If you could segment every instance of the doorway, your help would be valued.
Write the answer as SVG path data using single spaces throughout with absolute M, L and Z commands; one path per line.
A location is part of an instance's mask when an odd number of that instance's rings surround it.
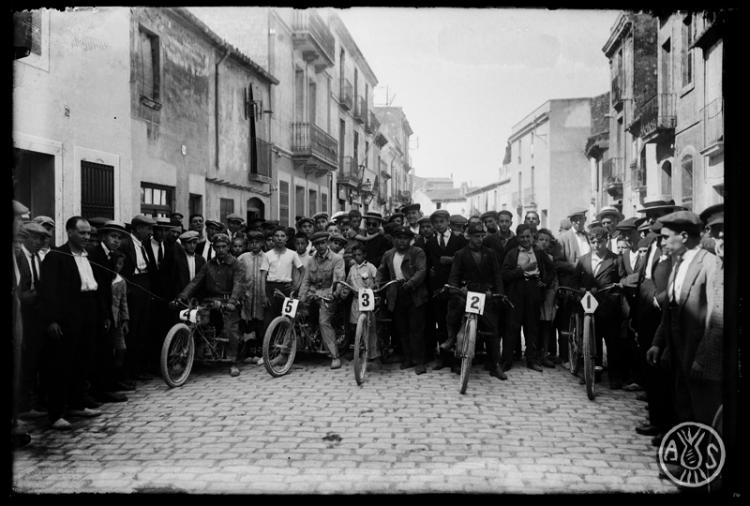
M 54 156 L 47 154 L 22 149 L 14 148 L 14 164 L 12 174 L 13 194 L 15 199 L 29 208 L 31 217 L 42 215 L 55 219 L 55 200 L 54 193 L 55 189 L 54 174 Z
M 255 219 L 265 219 L 264 210 L 264 203 L 259 199 L 254 197 L 247 200 L 246 224 L 250 222 Z

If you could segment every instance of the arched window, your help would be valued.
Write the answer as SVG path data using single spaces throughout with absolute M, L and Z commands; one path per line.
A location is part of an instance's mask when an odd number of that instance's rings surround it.
M 681 160 L 681 173 L 682 205 L 689 209 L 692 208 L 693 186 L 693 155 L 685 155 Z

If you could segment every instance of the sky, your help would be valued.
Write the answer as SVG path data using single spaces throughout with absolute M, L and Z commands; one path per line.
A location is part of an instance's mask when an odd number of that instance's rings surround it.
M 337 11 L 379 80 L 374 97 L 376 105 L 384 105 L 387 94 L 392 106 L 402 106 L 413 131 L 411 156 L 416 176 L 425 177 L 453 177 L 456 186 L 465 181 L 474 187 L 496 181 L 512 125 L 549 99 L 595 96 L 608 91 L 610 84 L 608 61 L 602 51 L 619 11 L 611 10 L 481 9 L 415 8 L 353 8 Z

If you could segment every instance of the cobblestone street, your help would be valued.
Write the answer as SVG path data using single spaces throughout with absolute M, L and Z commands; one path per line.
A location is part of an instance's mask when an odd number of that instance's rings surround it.
M 676 492 L 676 486 L 659 478 L 655 450 L 648 437 L 638 436 L 633 429 L 645 416 L 645 404 L 635 400 L 636 393 L 608 390 L 604 383 L 595 402 L 589 401 L 577 379 L 561 368 L 540 373 L 514 366 L 506 383 L 492 378 L 478 365 L 474 367 L 466 395 L 458 394 L 458 377 L 445 369 L 419 376 L 391 365 L 369 373 L 364 387 L 355 386 L 350 362 L 338 370 L 329 370 L 327 361 L 304 358 L 284 378 L 271 378 L 262 366 L 245 364 L 240 377 L 231 378 L 223 368 L 200 367 L 183 387 L 170 390 L 159 378 L 140 385 L 127 403 L 103 405 L 104 415 L 87 421 L 76 419 L 74 431 L 60 434 L 29 422 L 33 443 L 15 453 L 13 487 L 18 492 L 195 492 L 199 493 L 506 492 L 516 493 L 637 491 Z

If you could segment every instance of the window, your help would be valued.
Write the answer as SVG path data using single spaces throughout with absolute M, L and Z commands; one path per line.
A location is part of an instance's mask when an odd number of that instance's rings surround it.
M 81 215 L 86 218 L 95 217 L 105 217 L 110 219 L 114 219 L 114 167 L 90 162 L 81 161 Z
M 305 216 L 305 188 L 302 186 L 295 186 L 295 214 L 300 217 Z
M 672 194 L 672 184 L 671 186 L 672 173 L 671 162 L 665 161 L 661 167 L 661 194 Z
M 353 157 L 355 165 L 358 167 L 359 163 L 358 153 L 359 135 L 357 131 L 353 131 Z
M 295 69 L 295 121 L 300 122 L 304 122 L 304 72 L 300 69 Z
M 140 78 L 139 82 L 140 88 L 139 92 L 141 97 L 146 99 L 147 105 L 153 105 L 147 102 L 152 101 L 158 103 L 160 99 L 160 52 L 159 37 L 142 27 L 139 29 L 139 54 Z
M 174 188 L 172 187 L 157 185 L 146 183 L 141 183 L 141 213 L 147 215 L 154 217 L 169 217 L 173 210 L 173 202 Z
M 684 20 L 681 28 L 682 36 L 681 61 L 682 71 L 682 86 L 684 87 L 693 83 L 693 52 L 690 46 L 692 45 L 694 38 L 694 26 L 692 14 L 688 14 Z
M 289 226 L 289 186 L 290 186 L 288 182 L 279 180 L 279 220 L 281 225 L 285 226 Z
M 12 173 L 13 193 L 14 198 L 21 202 L 29 208 L 31 217 L 41 215 L 55 217 L 55 188 L 54 181 L 55 171 L 54 167 L 55 157 L 49 154 L 22 149 L 14 148 L 14 164 Z
M 692 208 L 693 186 L 693 159 L 692 155 L 685 155 L 681 161 L 681 176 L 682 198 L 682 205 L 690 209 Z
M 202 197 L 201 195 L 193 194 L 189 194 L 189 215 L 203 214 Z
M 369 157 L 370 145 L 368 141 L 365 141 L 365 148 L 364 165 L 369 168 Z
M 48 71 L 49 67 L 49 12 L 41 9 L 13 13 L 14 33 L 14 58 L 26 64 Z
M 309 192 L 309 197 L 308 201 L 309 207 L 309 212 L 308 216 L 312 217 L 313 215 L 317 213 L 317 191 L 310 189 Z
M 234 199 L 220 198 L 220 222 L 226 224 L 226 217 L 230 214 L 234 213 Z
M 321 193 L 321 212 L 329 213 L 328 204 L 328 197 L 327 193 Z
M 309 82 L 308 87 L 308 94 L 309 116 L 308 121 L 312 124 L 316 124 L 316 87 L 316 82 Z

